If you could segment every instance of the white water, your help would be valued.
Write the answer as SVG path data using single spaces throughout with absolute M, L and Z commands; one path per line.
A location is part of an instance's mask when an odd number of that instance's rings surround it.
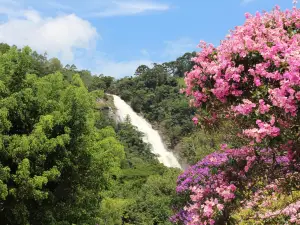
M 132 125 L 136 126 L 140 132 L 144 133 L 144 137 L 143 138 L 144 142 L 149 143 L 152 147 L 152 152 L 157 155 L 158 155 L 158 160 L 166 166 L 168 167 L 172 167 L 181 168 L 181 167 L 178 161 L 172 152 L 168 151 L 165 147 L 159 134 L 158 131 L 154 130 L 150 124 L 142 117 L 135 113 L 131 107 L 124 101 L 119 97 L 115 95 L 112 95 L 114 99 L 114 104 L 117 109 L 117 114 L 118 118 L 120 121 L 124 121 L 126 119 L 127 115 L 130 117 Z

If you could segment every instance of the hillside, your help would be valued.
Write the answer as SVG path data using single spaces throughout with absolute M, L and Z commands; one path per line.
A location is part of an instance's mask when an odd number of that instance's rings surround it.
M 142 134 L 128 122 L 116 124 L 112 114 L 114 109 L 110 96 L 105 95 L 102 90 L 93 90 L 93 81 L 98 78 L 92 77 L 89 71 L 77 71 L 74 66 L 63 67 L 57 58 L 48 60 L 37 54 L 28 47 L 20 49 L 2 44 L 2 52 L 0 56 L 0 101 L 1 107 L 0 184 L 1 194 L 0 203 L 1 207 L 0 214 L 1 224 L 107 224 L 169 224 L 169 218 L 172 214 L 171 206 L 176 198 L 175 191 L 176 179 L 180 172 L 176 169 L 170 169 L 160 164 L 150 150 L 149 146 L 142 142 Z

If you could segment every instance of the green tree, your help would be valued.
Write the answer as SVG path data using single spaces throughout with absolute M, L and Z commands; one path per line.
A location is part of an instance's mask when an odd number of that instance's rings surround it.
M 176 201 L 176 190 L 175 192 L 176 184 L 176 180 L 180 172 L 178 169 L 168 169 L 161 175 L 157 174 L 149 176 L 146 182 L 142 187 L 136 199 L 135 204 L 130 204 L 128 216 L 131 220 L 131 224 L 170 224 L 169 219 L 172 214 L 172 210 L 171 208 L 174 201 Z
M 89 87 L 89 90 L 95 90 L 99 89 L 107 91 L 111 86 L 114 80 L 114 78 L 109 76 L 105 76 L 101 74 L 101 75 L 93 77 L 91 83 Z
M 7 52 L 8 50 L 9 52 L 10 46 L 8 44 L 4 43 L 0 43 L 0 53 L 3 54 Z
M 94 111 L 95 101 L 95 95 L 89 93 L 79 75 L 74 75 L 71 83 L 66 82 L 60 72 L 40 77 L 29 73 L 32 69 L 31 49 L 27 47 L 20 51 L 13 47 L 8 51 L 0 56 L 0 191 L 0 219 L 3 224 L 13 224 L 18 225 L 33 224 L 94 224 L 99 223 L 100 207 L 104 191 L 110 189 L 114 178 L 119 172 L 120 163 L 124 157 L 123 147 L 117 139 L 113 128 L 96 129 L 95 124 L 95 114 L 100 113 Z
M 137 76 L 142 74 L 148 71 L 149 69 L 149 67 L 145 65 L 141 65 L 136 69 L 135 74 L 136 76 L 137 74 Z
M 51 58 L 48 63 L 48 69 L 50 73 L 55 73 L 53 72 L 61 71 L 63 67 L 59 59 L 57 58 Z

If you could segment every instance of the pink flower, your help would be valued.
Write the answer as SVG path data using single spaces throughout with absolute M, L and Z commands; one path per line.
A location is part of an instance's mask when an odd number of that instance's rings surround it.
M 298 91 L 295 95 L 296 98 L 299 102 L 300 100 L 300 91 Z
M 288 98 L 287 96 L 289 93 L 289 91 L 293 91 L 286 86 L 283 86 L 280 88 L 270 89 L 269 92 L 270 96 L 270 100 L 271 100 L 273 105 L 278 107 L 284 109 L 286 113 L 291 113 L 292 116 L 295 116 L 297 111 L 297 108 L 295 100 L 292 94 Z
M 221 150 L 226 150 L 228 147 L 228 145 L 224 143 L 222 144 L 221 144 L 220 148 L 221 146 Z
M 224 209 L 224 205 L 222 204 L 218 204 L 217 207 L 219 211 L 222 211 Z
M 212 206 L 208 204 L 209 205 L 205 205 L 203 209 L 204 214 L 203 212 L 204 216 L 209 217 L 211 217 L 213 213 L 213 211 Z
M 271 137 L 276 137 L 280 135 L 280 130 L 279 128 L 274 126 L 275 121 L 275 117 L 273 115 L 270 122 L 270 124 L 262 122 L 261 120 L 257 120 L 256 123 L 257 124 L 259 128 L 247 129 L 243 131 L 243 133 L 245 136 L 253 138 L 259 143 L 263 140 L 262 139 L 268 136 Z
M 237 191 L 236 190 L 236 186 L 232 184 L 229 186 L 229 189 L 233 192 Z
M 203 188 L 194 186 L 191 190 L 193 194 L 190 197 L 193 202 L 197 202 L 202 200 L 204 196 L 205 192 L 205 190 Z
M 278 186 L 275 184 L 269 184 L 271 185 L 267 185 L 266 188 L 267 189 L 268 189 L 276 191 L 278 190 Z
M 244 104 L 240 104 L 236 106 L 234 106 L 232 107 L 233 111 L 237 113 L 238 114 L 247 115 L 251 113 L 254 107 L 255 109 L 256 105 L 256 104 L 247 99 L 243 99 Z
M 197 117 L 193 117 L 193 119 L 192 119 L 195 125 L 197 125 L 199 121 Z
M 220 101 L 224 102 L 226 98 L 229 94 L 230 87 L 228 82 L 227 82 L 223 79 L 217 79 L 216 81 L 215 88 L 211 89 L 211 91 Z
M 246 173 L 247 172 L 248 172 L 251 167 L 252 167 L 253 163 L 256 159 L 256 156 L 248 156 L 246 157 L 247 163 L 244 169 Z
M 294 215 L 292 215 L 290 219 L 291 224 L 292 223 L 295 223 L 297 221 L 297 217 Z
M 211 219 L 209 219 L 209 225 L 214 225 L 215 224 L 215 220 Z
M 224 185 L 221 185 L 223 186 L 216 188 L 216 192 L 222 197 L 223 197 L 224 201 L 226 202 L 230 201 L 235 198 L 235 197 L 234 193 L 233 193 L 236 189 L 235 185 L 232 184 L 228 186 Z
M 196 101 L 200 106 L 202 102 L 206 102 L 207 100 L 207 96 L 203 93 L 199 91 L 196 91 L 196 93 L 195 91 L 193 95 L 195 99 L 195 103 Z
M 258 87 L 262 85 L 261 80 L 260 79 L 256 77 L 254 80 L 255 85 Z
M 259 103 L 259 112 L 262 114 L 264 114 L 270 110 L 270 105 L 267 104 L 267 106 L 262 98 L 261 100 L 260 98 Z

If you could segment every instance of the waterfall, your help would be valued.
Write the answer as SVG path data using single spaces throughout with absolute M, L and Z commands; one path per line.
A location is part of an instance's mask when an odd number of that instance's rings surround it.
M 145 143 L 149 143 L 151 145 L 151 149 L 154 154 L 158 155 L 158 160 L 166 166 L 168 167 L 172 167 L 181 168 L 181 167 L 178 161 L 172 152 L 168 151 L 165 147 L 161 137 L 160 136 L 158 132 L 158 131 L 153 129 L 150 123 L 147 122 L 144 118 L 140 116 L 135 112 L 133 110 L 128 104 L 119 97 L 115 95 L 112 95 L 114 99 L 114 104 L 117 109 L 117 114 L 118 118 L 120 121 L 124 121 L 126 119 L 127 115 L 130 117 L 132 125 L 136 126 L 140 132 L 144 134 L 143 140 Z

